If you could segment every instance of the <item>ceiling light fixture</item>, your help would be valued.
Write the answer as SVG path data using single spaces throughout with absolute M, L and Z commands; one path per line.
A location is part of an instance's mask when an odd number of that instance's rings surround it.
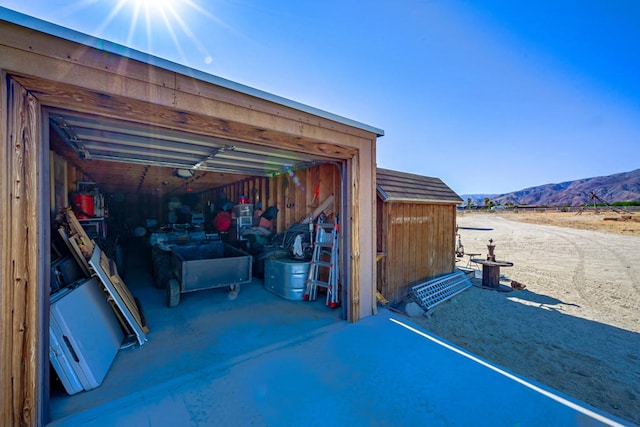
M 176 169 L 175 171 L 175 175 L 180 178 L 187 179 L 192 177 L 195 173 L 192 169 Z

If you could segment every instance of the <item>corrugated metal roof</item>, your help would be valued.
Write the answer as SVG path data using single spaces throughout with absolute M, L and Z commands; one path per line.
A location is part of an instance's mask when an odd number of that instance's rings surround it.
M 44 33 L 67 40 L 82 44 L 89 47 L 135 60 L 187 76 L 264 100 L 350 126 L 374 133 L 378 136 L 384 136 L 384 131 L 369 125 L 285 98 L 238 83 L 164 59 L 99 38 L 92 36 L 5 8 L 0 6 L 0 19 Z
M 451 203 L 456 204 L 464 202 L 457 194 L 440 179 L 407 173 L 377 168 L 376 176 L 377 188 L 378 193 L 382 200 L 386 202 L 394 201 L 427 203 L 425 202 L 442 203 Z

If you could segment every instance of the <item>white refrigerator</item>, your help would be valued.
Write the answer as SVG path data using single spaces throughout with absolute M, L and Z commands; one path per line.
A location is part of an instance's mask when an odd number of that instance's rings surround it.
M 52 296 L 50 307 L 50 360 L 67 393 L 75 394 L 81 391 L 94 389 L 102 383 L 124 339 L 124 333 L 107 299 L 107 295 L 95 276 L 75 287 L 66 289 Z

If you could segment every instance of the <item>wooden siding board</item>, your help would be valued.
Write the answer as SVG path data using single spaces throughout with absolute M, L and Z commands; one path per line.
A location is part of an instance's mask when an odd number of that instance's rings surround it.
M 434 249 L 431 258 L 430 256 L 429 276 L 432 277 L 436 275 L 438 270 L 438 266 L 441 255 L 438 250 L 441 250 L 441 246 L 439 246 L 440 238 L 439 239 L 440 225 L 438 222 L 439 214 L 438 216 L 439 209 L 434 205 L 429 206 L 430 210 L 430 230 L 429 234 L 430 240 L 429 247 Z
M 435 276 L 440 274 L 441 270 L 442 261 L 446 255 L 443 252 L 443 235 L 442 212 L 442 208 L 440 207 L 434 206 L 434 228 L 435 246 L 433 247 L 440 248 L 438 252 L 434 254 L 434 270 L 431 276 Z
M 394 235 L 395 236 L 394 243 L 394 251 L 392 271 L 392 280 L 390 284 L 392 288 L 391 297 L 395 300 L 398 287 L 402 286 L 404 279 L 403 251 L 404 247 L 403 248 L 404 237 L 402 223 L 402 204 L 393 204 L 393 211 L 392 216 Z
M 449 231 L 450 236 L 450 240 L 449 245 L 447 250 L 451 253 L 455 253 L 455 240 L 456 236 L 455 236 L 457 224 L 457 212 L 456 208 L 452 206 L 448 209 L 447 216 L 449 220 L 447 224 Z M 455 259 L 451 259 L 449 263 L 449 271 L 453 272 L 456 268 L 455 263 Z
M 429 205 L 428 209 L 429 211 L 429 228 L 428 237 L 429 235 L 428 247 L 434 249 L 438 248 L 438 233 L 437 214 L 437 210 L 434 205 Z M 438 256 L 437 251 L 433 251 L 429 256 L 429 260 L 428 275 L 433 276 L 437 270 Z
M 417 277 L 427 277 L 427 267 L 428 258 L 430 255 L 427 249 L 428 248 L 426 243 L 427 237 L 427 228 L 425 220 L 427 205 L 416 205 L 418 220 L 419 218 L 416 234 L 418 245 L 417 251 L 418 255 L 417 270 Z
M 420 233 L 422 237 L 420 240 L 422 243 L 422 260 L 420 264 L 420 277 L 428 277 L 429 273 L 428 265 L 430 248 L 427 244 L 427 234 L 429 233 L 428 212 L 429 205 L 420 205 L 421 209 L 420 213 L 422 217 L 422 222 L 420 228 Z
M 424 247 L 423 275 L 428 277 L 431 271 L 431 265 L 433 257 L 432 248 L 433 248 L 432 237 L 431 217 L 432 205 L 424 205 L 423 208 L 423 238 L 422 243 Z
M 411 228 L 412 254 L 413 262 L 412 260 L 413 272 L 411 282 L 415 282 L 421 275 L 422 266 L 424 261 L 423 252 L 424 245 L 422 244 L 421 225 L 421 216 L 422 206 L 418 204 L 413 203 L 408 205 L 411 207 L 411 217 L 412 215 Z
M 398 254 L 396 232 L 396 225 L 394 221 L 394 207 L 393 203 L 385 203 L 385 215 L 386 213 L 385 221 L 387 225 L 387 250 L 386 263 L 385 263 L 387 270 L 385 277 L 386 280 L 385 297 L 391 300 L 393 297 L 393 291 L 395 284 L 395 275 L 398 274 L 398 266 L 396 265 L 396 261 Z
M 442 250 L 442 261 L 441 259 L 439 274 L 443 274 L 448 268 L 451 259 L 454 259 L 455 256 L 454 251 L 449 251 L 448 248 L 449 245 L 447 244 L 450 239 L 448 231 L 447 222 L 445 216 L 446 212 L 442 209 L 441 214 L 442 220 L 441 225 L 442 229 L 440 235 L 441 233 L 441 243 L 440 243 Z
M 390 256 L 392 253 L 391 242 L 393 241 L 392 230 L 389 219 L 390 217 L 389 210 L 391 205 L 380 202 L 382 212 L 382 216 L 378 218 L 378 222 L 382 224 L 382 250 L 386 252 L 385 256 L 380 261 L 382 265 L 381 272 L 382 277 L 378 279 L 381 293 L 385 298 L 389 299 L 389 291 L 388 287 L 389 277 L 389 270 Z
M 378 198 L 376 198 L 376 222 L 375 226 L 376 230 L 376 252 L 383 252 L 385 247 L 384 235 L 386 234 L 386 228 L 383 221 L 384 217 L 383 215 L 384 203 Z M 376 290 L 382 293 L 384 277 L 383 272 L 383 268 L 385 264 L 385 259 L 383 258 L 376 262 Z
M 409 239 L 409 252 L 407 257 L 409 262 L 408 268 L 409 270 L 409 279 L 406 283 L 410 283 L 415 281 L 417 277 L 418 255 L 417 250 L 418 242 L 416 238 L 417 225 L 416 224 L 416 208 L 415 204 L 406 204 L 406 213 L 408 217 L 407 227 L 410 238 Z
M 419 269 L 419 266 L 421 262 L 421 249 L 423 245 L 423 236 L 420 235 L 420 225 L 417 217 L 416 206 L 413 204 L 402 203 L 405 207 L 405 211 L 407 216 L 402 238 L 410 242 L 409 253 L 405 254 L 405 269 L 409 269 L 409 275 L 405 274 L 406 282 L 408 283 L 414 281 Z

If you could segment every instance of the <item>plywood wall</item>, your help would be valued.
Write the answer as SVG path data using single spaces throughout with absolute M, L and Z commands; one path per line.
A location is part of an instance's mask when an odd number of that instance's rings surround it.
M 268 178 L 253 178 L 237 182 L 202 194 L 204 199 L 215 200 L 219 191 L 223 192 L 225 197 L 234 203 L 237 203 L 239 196 L 248 196 L 251 204 L 261 203 L 263 210 L 274 205 L 279 211 L 273 222 L 277 232 L 283 232 L 290 226 L 307 218 L 314 210 L 316 206 L 333 194 L 334 202 L 326 213 L 338 214 L 341 194 L 340 189 L 341 180 L 338 168 L 332 164 L 323 164 L 306 169 L 287 172 Z M 314 194 L 317 187 L 318 191 L 318 200 L 314 200 Z
M 378 218 L 379 248 L 387 254 L 378 264 L 378 273 L 377 288 L 391 302 L 399 302 L 408 294 L 410 285 L 424 280 L 453 272 L 455 268 L 454 252 L 455 248 L 455 205 L 407 203 L 380 203 L 378 211 L 382 213 Z
M 333 195 L 334 199 L 326 214 L 338 214 L 341 194 L 340 187 L 341 180 L 338 168 L 332 164 L 324 164 L 302 170 L 292 171 L 268 178 L 258 177 L 240 180 L 234 183 L 199 194 L 198 212 L 202 212 L 206 215 L 211 213 L 210 204 L 215 203 L 222 193 L 224 197 L 235 204 L 241 196 L 246 196 L 254 206 L 262 206 L 262 211 L 271 206 L 277 207 L 278 213 L 274 222 L 276 232 L 283 232 L 290 226 L 307 218 L 322 201 Z M 126 209 L 120 209 L 112 214 L 125 215 L 125 219 L 132 227 L 143 225 L 145 218 L 157 219 L 160 224 L 167 223 L 167 209 L 169 196 L 163 198 L 150 194 L 125 194 Z M 80 169 L 67 162 L 66 169 L 67 192 L 77 191 L 78 182 L 89 181 Z M 56 212 L 70 204 L 67 195 L 55 195 Z M 107 205 L 114 208 L 119 205 L 112 199 L 115 195 L 105 195 Z M 315 201 L 316 189 L 319 194 Z M 209 225 L 212 218 L 207 218 Z

